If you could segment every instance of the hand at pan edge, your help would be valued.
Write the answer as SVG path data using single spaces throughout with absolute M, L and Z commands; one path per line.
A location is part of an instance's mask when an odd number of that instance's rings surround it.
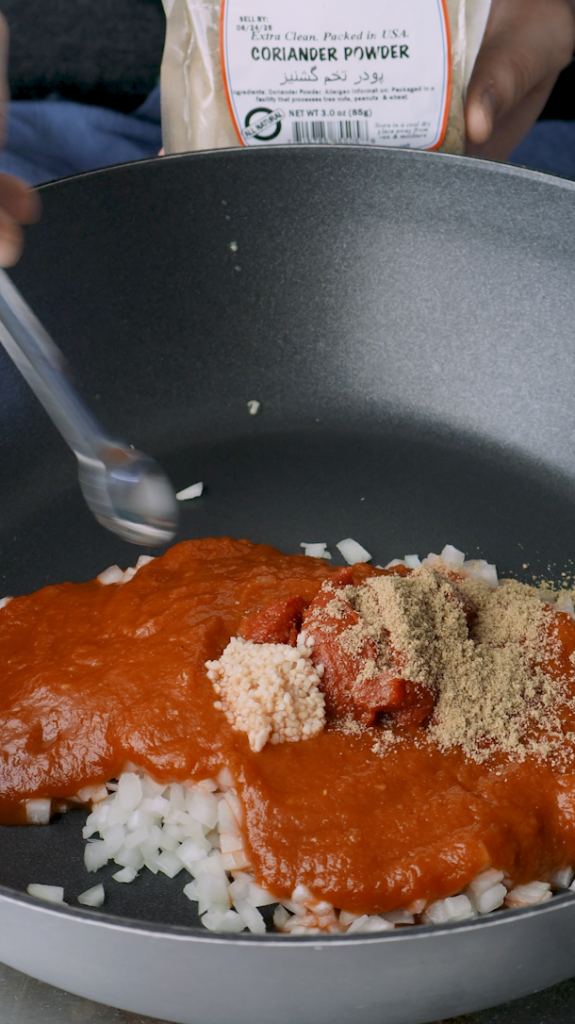
M 38 194 L 19 179 L 7 174 L 0 174 L 0 267 L 11 267 L 20 257 L 23 246 L 23 235 L 21 225 L 32 223 L 38 219 L 40 211 L 40 203 Z M 0 144 L 4 141 L 6 133 L 6 114 L 9 95 L 7 77 L 8 31 L 5 19 L 0 14 Z

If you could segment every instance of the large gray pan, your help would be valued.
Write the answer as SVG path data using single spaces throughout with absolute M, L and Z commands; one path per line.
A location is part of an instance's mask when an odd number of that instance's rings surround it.
M 299 543 L 355 537 L 382 563 L 397 555 L 440 549 L 445 542 L 497 562 L 500 570 L 528 579 L 570 566 L 575 549 L 575 184 L 528 172 L 439 155 L 367 149 L 289 148 L 167 158 L 98 172 L 43 188 L 44 214 L 13 277 L 70 359 L 80 386 L 104 422 L 162 461 L 179 488 L 203 479 L 206 495 L 183 509 L 181 537 L 231 534 L 299 551 Z M 213 936 L 200 928 L 178 880 L 142 876 L 130 887 L 106 881 L 107 901 L 102 913 L 79 910 L 75 897 L 94 880 L 83 871 L 80 811 L 43 828 L 0 829 L 0 959 L 45 981 L 115 1006 L 175 1021 L 199 1024 L 414 1024 L 477 1009 L 535 991 L 575 973 L 575 895 L 561 895 L 539 909 L 497 913 L 486 919 L 440 929 L 419 928 L 373 937 Z M 7 359 L 0 354 L 0 589 L 6 593 L 23 593 L 50 582 L 91 577 L 110 563 L 132 564 L 135 551 L 97 526 L 82 503 L 71 456 Z M 64 884 L 71 909 L 43 906 L 24 895 L 29 881 Z M 247 414 L 250 399 L 262 402 L 261 416 Z

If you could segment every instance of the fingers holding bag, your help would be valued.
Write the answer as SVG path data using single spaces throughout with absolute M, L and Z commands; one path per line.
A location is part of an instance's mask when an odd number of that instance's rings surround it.
M 541 112 L 559 73 L 571 60 L 575 46 L 575 5 L 565 0 L 493 0 L 483 42 L 477 58 L 467 93 L 466 114 L 468 152 L 472 155 L 504 161 L 531 127 Z

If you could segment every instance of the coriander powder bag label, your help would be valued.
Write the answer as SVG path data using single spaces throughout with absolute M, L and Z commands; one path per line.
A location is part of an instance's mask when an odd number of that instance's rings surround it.
M 162 66 L 162 111 L 165 152 L 254 145 L 345 143 L 465 151 L 464 111 L 465 93 L 485 28 L 491 0 L 377 0 L 327 3 L 323 0 L 291 0 L 287 5 L 271 0 L 164 0 L 167 18 L 166 42 Z

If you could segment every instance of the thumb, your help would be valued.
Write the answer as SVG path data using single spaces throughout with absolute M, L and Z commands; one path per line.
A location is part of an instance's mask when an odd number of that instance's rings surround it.
M 486 83 L 477 82 L 477 87 L 472 91 L 468 90 L 466 105 L 466 127 L 467 137 L 470 142 L 480 145 L 490 138 L 498 111 L 501 105 L 494 82 L 490 81 Z

